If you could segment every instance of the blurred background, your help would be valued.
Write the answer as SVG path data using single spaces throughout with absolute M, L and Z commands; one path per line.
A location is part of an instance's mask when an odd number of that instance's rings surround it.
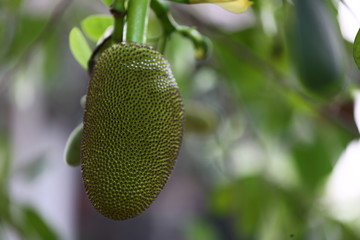
M 246 13 L 233 14 L 213 4 L 189 5 L 171 4 L 173 17 L 181 24 L 193 26 L 212 40 L 213 48 L 209 59 L 197 61 L 192 43 L 178 34 L 173 34 L 169 40 L 165 53 L 170 62 L 184 98 L 187 117 L 185 136 L 181 152 L 169 181 L 159 196 L 147 211 L 136 218 L 124 221 L 115 221 L 107 219 L 95 211 L 87 198 L 82 184 L 80 167 L 70 167 L 62 160 L 65 144 L 70 132 L 82 121 L 83 111 L 79 99 L 86 93 L 89 75 L 74 59 L 69 48 L 69 32 L 75 26 L 79 27 L 82 20 L 91 14 L 108 14 L 108 7 L 99 0 L 0 0 L 0 239 L 43 239 L 90 240 L 94 239 L 193 240 L 271 240 L 293 239 L 360 240 L 360 150 L 359 133 L 354 119 L 360 119 L 360 113 L 354 112 L 360 83 L 360 73 L 352 58 L 353 41 L 360 24 L 360 6 L 357 0 L 332 1 L 324 0 L 310 8 L 297 9 L 291 0 L 256 0 Z M 323 89 L 330 77 L 325 77 L 321 86 L 302 80 L 304 69 L 314 68 L 319 79 L 327 74 L 325 64 L 337 69 L 337 94 Z M 316 51 L 320 54 L 325 63 L 306 61 L 298 56 Z M 296 40 L 305 33 L 306 39 L 317 36 L 308 47 Z M 159 24 L 151 14 L 149 33 Z M 320 16 L 315 25 L 311 22 L 314 15 Z M 88 39 L 92 49 L 96 45 Z

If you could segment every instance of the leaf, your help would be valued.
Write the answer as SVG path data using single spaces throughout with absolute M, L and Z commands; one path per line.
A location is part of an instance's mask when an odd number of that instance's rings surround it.
M 295 167 L 296 167 L 304 187 L 310 191 L 316 191 L 333 169 L 334 164 L 338 159 L 351 137 L 340 130 L 335 128 L 331 125 L 329 125 L 324 122 L 318 122 L 313 128 L 317 130 L 315 134 L 307 140 L 302 140 L 294 142 L 292 149 Z
M 6 189 L 1 189 L 0 192 L 0 200 L 1 198 L 0 205 L 0 213 L 1 211 L 0 220 L 0 225 L 4 222 L 9 221 L 10 218 L 11 220 L 10 207 L 10 198 Z M 1 234 L 0 237 L 1 239 Z
M 112 4 L 113 0 L 102 0 L 105 5 L 110 6 Z
M 219 187 L 218 187 L 214 189 L 212 195 L 211 193 L 210 204 L 211 210 L 217 215 L 224 215 L 227 213 L 232 211 L 231 206 L 232 198 L 232 191 L 233 189 L 231 185 L 227 185 Z
M 317 138 L 317 141 L 309 143 L 298 143 L 293 149 L 293 153 L 296 166 L 299 173 L 305 186 L 309 189 L 316 189 L 321 180 L 332 171 L 332 160 L 330 155 L 326 153 L 326 148 L 321 140 Z
M 0 195 L 1 195 L 1 191 L 6 189 L 8 184 L 8 180 L 10 172 L 11 158 L 11 144 L 8 136 L 1 131 L 0 132 L 0 181 Z M 1 200 L 1 196 L 0 197 Z
M 247 10 L 249 6 L 250 6 L 254 3 L 253 2 L 246 0 L 235 0 L 237 1 L 232 1 L 221 3 L 217 3 L 217 5 L 221 7 L 230 12 L 237 13 L 241 13 Z
M 354 105 L 354 117 L 357 127 L 360 133 L 360 90 L 356 90 L 353 95 L 354 95 L 354 100 L 355 98 Z
M 6 32 L 5 23 L 4 19 L 6 18 L 0 18 L 0 42 L 3 43 L 4 43 L 6 35 L 5 36 Z M 1 48 L 0 53 L 2 53 L 3 49 L 2 50 Z
M 32 207 L 28 206 L 24 206 L 22 210 L 23 210 L 24 223 L 25 227 L 26 233 L 40 237 L 35 239 L 53 240 L 58 239 L 59 239 L 57 235 L 54 231 L 38 213 Z
M 9 8 L 7 9 L 15 11 L 17 10 L 21 7 L 22 1 L 23 0 L 6 0 L 1 3 L 0 4 L 0 10 L 1 8 L 5 9 L 3 8 Z
M 187 236 L 186 239 L 191 240 L 214 240 L 221 239 L 218 232 L 216 230 L 209 222 L 202 220 L 195 220 L 190 223 L 186 229 Z
M 95 42 L 97 42 L 101 37 L 107 28 L 113 24 L 113 20 L 111 16 L 105 15 L 93 15 L 84 19 L 81 23 L 81 25 L 82 29 L 89 38 Z
M 80 30 L 76 27 L 74 27 L 71 31 L 69 37 L 69 41 L 70 49 L 74 57 L 81 66 L 85 69 L 87 69 L 87 63 L 91 55 L 91 50 L 84 36 Z
M 359 69 L 360 69 L 360 28 L 355 38 L 353 46 L 353 57 L 355 61 L 355 62 Z

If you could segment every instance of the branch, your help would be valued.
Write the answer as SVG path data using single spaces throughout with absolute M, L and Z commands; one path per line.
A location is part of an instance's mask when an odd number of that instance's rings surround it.
M 131 42 L 146 43 L 146 34 L 148 19 L 148 11 L 150 4 L 150 0 L 131 0 L 128 2 L 127 23 L 127 29 L 126 40 L 127 42 Z
M 124 19 L 124 18 L 126 14 L 126 10 L 125 7 L 124 0 L 114 0 L 112 5 L 111 6 L 110 12 L 111 12 L 114 18 L 114 30 L 112 36 L 113 41 L 116 42 L 122 42 L 123 40 Z

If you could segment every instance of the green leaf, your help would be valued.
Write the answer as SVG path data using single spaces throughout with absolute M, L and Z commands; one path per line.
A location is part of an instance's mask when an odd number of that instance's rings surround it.
M 226 185 L 224 186 L 218 187 L 214 189 L 210 199 L 210 206 L 212 211 L 217 215 L 224 215 L 227 213 L 232 211 L 231 206 L 232 198 L 232 193 L 233 189 L 231 185 Z
M 2 44 L 5 40 L 5 36 L 6 37 L 5 35 L 6 33 L 5 29 L 6 31 L 5 25 L 6 27 L 5 22 L 5 18 L 1 17 L 0 18 L 1 22 L 0 23 L 0 41 Z M 3 49 L 1 51 L 0 49 L 0 53 L 2 53 Z
M 330 125 L 329 125 L 324 122 L 318 122 L 312 127 L 317 132 L 312 136 L 308 136 L 309 139 L 294 142 L 292 149 L 292 153 L 294 158 L 294 163 L 304 186 L 308 192 L 318 190 L 322 183 L 331 172 L 335 163 L 343 151 L 343 150 L 351 138 L 342 132 Z
M 359 30 L 354 41 L 353 50 L 353 55 L 355 62 L 359 69 L 360 69 L 360 28 Z
M 1 3 L 0 4 L 0 9 L 3 8 L 7 8 L 11 10 L 17 10 L 21 7 L 22 1 L 23 0 L 6 0 Z
M 110 6 L 112 4 L 113 0 L 102 0 L 105 5 Z
M 69 37 L 69 41 L 70 49 L 74 57 L 78 62 L 84 69 L 87 69 L 87 63 L 90 58 L 91 54 L 91 50 L 84 36 L 80 30 L 76 27 L 74 27 L 71 31 Z
M 39 237 L 35 239 L 54 240 L 59 239 L 57 235 L 54 231 L 38 213 L 32 207 L 28 206 L 24 206 L 22 210 L 23 210 L 23 214 L 26 233 L 34 236 L 38 236 Z
M 2 131 L 0 131 L 0 159 L 1 157 L 0 166 L 0 196 L 1 194 L 1 190 L 3 190 L 7 189 L 8 179 L 10 173 L 11 157 L 11 144 L 8 135 Z M 1 200 L 1 195 L 0 198 Z
M 321 180 L 331 172 L 332 168 L 332 163 L 333 159 L 328 155 L 325 147 L 320 139 L 316 139 L 316 141 L 308 143 L 299 143 L 294 147 L 293 151 L 295 163 L 303 182 L 309 189 L 313 189 L 317 187 Z
M 81 23 L 81 25 L 82 29 L 89 38 L 94 41 L 97 42 L 101 37 L 107 28 L 113 24 L 113 20 L 111 16 L 105 15 L 93 15 L 84 19 Z
M 1 214 L 0 217 L 0 227 L 3 222 L 10 221 L 9 219 L 11 219 L 10 210 L 10 198 L 6 189 L 1 189 L 0 192 L 0 200 L 1 198 L 0 205 L 0 210 Z M 1 236 L 0 234 L 0 238 L 1 240 Z
M 188 240 L 215 240 L 220 239 L 220 237 L 218 233 L 214 227 L 209 223 L 205 221 L 201 220 L 193 220 L 188 226 L 186 230 L 187 235 L 186 238 Z

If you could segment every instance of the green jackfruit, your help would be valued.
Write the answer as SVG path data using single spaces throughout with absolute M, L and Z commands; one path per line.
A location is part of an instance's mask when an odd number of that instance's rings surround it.
M 343 78 L 344 73 L 343 64 L 344 60 L 342 55 L 343 49 L 342 43 L 338 36 L 340 35 L 335 22 L 329 10 L 324 1 L 316 0 L 295 0 L 295 13 L 290 15 L 294 17 L 290 30 L 291 35 L 290 44 L 295 65 L 302 84 L 312 95 L 326 98 L 335 96 L 343 89 L 344 85 Z
M 158 195 L 164 186 L 173 168 L 181 146 L 183 132 L 184 118 L 183 103 L 169 64 L 160 53 L 148 46 L 136 43 L 122 43 L 113 45 L 101 54 L 94 67 L 88 89 L 85 107 L 83 136 L 81 146 L 81 164 L 83 180 L 86 192 L 93 206 L 103 215 L 114 220 L 123 220 L 137 216 L 147 208 Z

